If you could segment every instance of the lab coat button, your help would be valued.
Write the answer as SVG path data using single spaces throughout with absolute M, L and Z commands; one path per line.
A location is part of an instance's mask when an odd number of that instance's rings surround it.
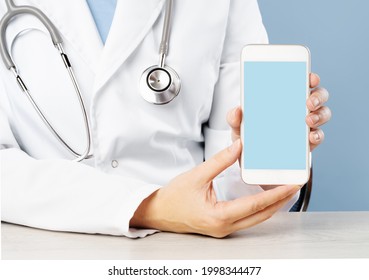
M 113 160 L 111 163 L 112 168 L 117 168 L 119 166 L 119 162 L 117 160 Z

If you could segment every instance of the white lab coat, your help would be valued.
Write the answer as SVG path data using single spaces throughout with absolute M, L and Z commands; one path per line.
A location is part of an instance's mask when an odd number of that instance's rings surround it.
M 181 94 L 173 101 L 165 106 L 154 106 L 143 100 L 139 93 L 139 82 L 141 74 L 146 68 L 158 62 L 158 49 L 161 37 L 164 14 L 164 0 L 118 0 L 116 11 L 106 45 L 103 45 L 85 0 L 18 0 L 16 4 L 29 4 L 40 8 L 54 23 L 64 37 L 64 47 L 72 63 L 86 103 L 91 125 L 94 158 L 82 163 L 70 162 L 71 157 L 46 128 L 16 83 L 12 74 L 1 63 L 0 76 L 1 214 L 2 221 L 53 230 L 120 235 L 131 237 L 142 237 L 155 231 L 129 229 L 129 221 L 142 200 L 179 174 L 190 169 L 230 144 L 230 133 L 226 120 L 226 113 L 239 103 L 239 59 L 242 46 L 249 43 L 268 43 L 256 0 L 197 0 L 175 1 L 169 52 L 166 63 L 178 72 L 182 80 Z M 81 153 L 85 147 L 85 138 L 81 114 L 73 89 L 63 65 L 44 28 L 37 19 L 27 15 L 19 17 L 8 26 L 7 39 L 14 59 L 26 84 L 55 127 Z M 219 201 L 262 191 L 259 186 L 247 186 L 240 180 L 239 169 L 237 164 L 214 181 Z M 5 13 L 5 2 L 0 2 L 0 16 Z M 295 198 L 284 209 L 289 209 L 297 199 Z M 112 161 L 119 164 L 113 167 Z

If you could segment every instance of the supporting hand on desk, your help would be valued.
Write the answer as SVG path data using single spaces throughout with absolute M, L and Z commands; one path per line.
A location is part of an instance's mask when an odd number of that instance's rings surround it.
M 212 184 L 212 180 L 223 171 L 237 161 L 241 152 L 241 144 L 239 140 L 234 142 L 232 146 L 220 152 L 213 157 L 189 171 L 174 178 L 168 185 L 160 189 L 143 201 L 136 211 L 131 221 L 130 226 L 138 228 L 153 228 L 165 231 L 181 233 L 197 233 L 219 238 L 227 236 L 233 232 L 251 227 L 268 219 L 291 199 L 300 188 L 299 186 L 281 186 L 252 196 L 242 197 L 231 201 L 217 202 Z

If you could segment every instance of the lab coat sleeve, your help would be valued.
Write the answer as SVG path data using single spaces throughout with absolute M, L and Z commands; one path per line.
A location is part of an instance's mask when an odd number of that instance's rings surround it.
M 133 238 L 145 236 L 156 232 L 156 230 L 137 230 L 129 228 L 129 222 L 139 204 L 159 187 L 125 177 L 109 175 L 86 165 L 65 160 L 37 160 L 32 158 L 20 149 L 11 129 L 4 111 L 0 109 L 0 172 L 1 194 L 1 220 L 7 222 L 51 230 L 116 235 L 122 235 Z
M 228 21 L 220 63 L 218 82 L 215 86 L 211 114 L 207 123 L 204 127 L 205 145 L 205 160 L 231 144 L 231 133 L 226 120 L 227 113 L 235 107 L 240 105 L 240 56 L 242 47 L 248 44 L 268 44 L 268 39 L 267 34 L 263 24 L 258 5 L 256 0 L 232 0 L 230 3 Z M 240 175 L 240 170 L 238 162 L 214 179 L 213 183 L 217 196 L 217 200 L 231 200 L 241 196 L 252 195 L 263 191 L 262 187 L 255 185 L 248 185 L 243 182 Z M 298 193 L 282 210 L 288 211 L 298 199 Z

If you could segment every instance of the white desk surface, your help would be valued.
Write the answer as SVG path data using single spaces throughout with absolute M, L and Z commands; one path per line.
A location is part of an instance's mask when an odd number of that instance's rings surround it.
M 152 259 L 264 259 L 303 258 L 369 258 L 369 212 L 308 212 L 306 213 L 279 213 L 262 224 L 247 230 L 236 233 L 224 239 L 217 239 L 196 235 L 164 233 L 158 233 L 142 239 L 130 239 L 123 237 L 56 232 L 42 230 L 2 223 L 2 259 L 57 259 L 61 260 L 70 259 L 100 260 L 107 259 L 129 259 L 133 260 Z

